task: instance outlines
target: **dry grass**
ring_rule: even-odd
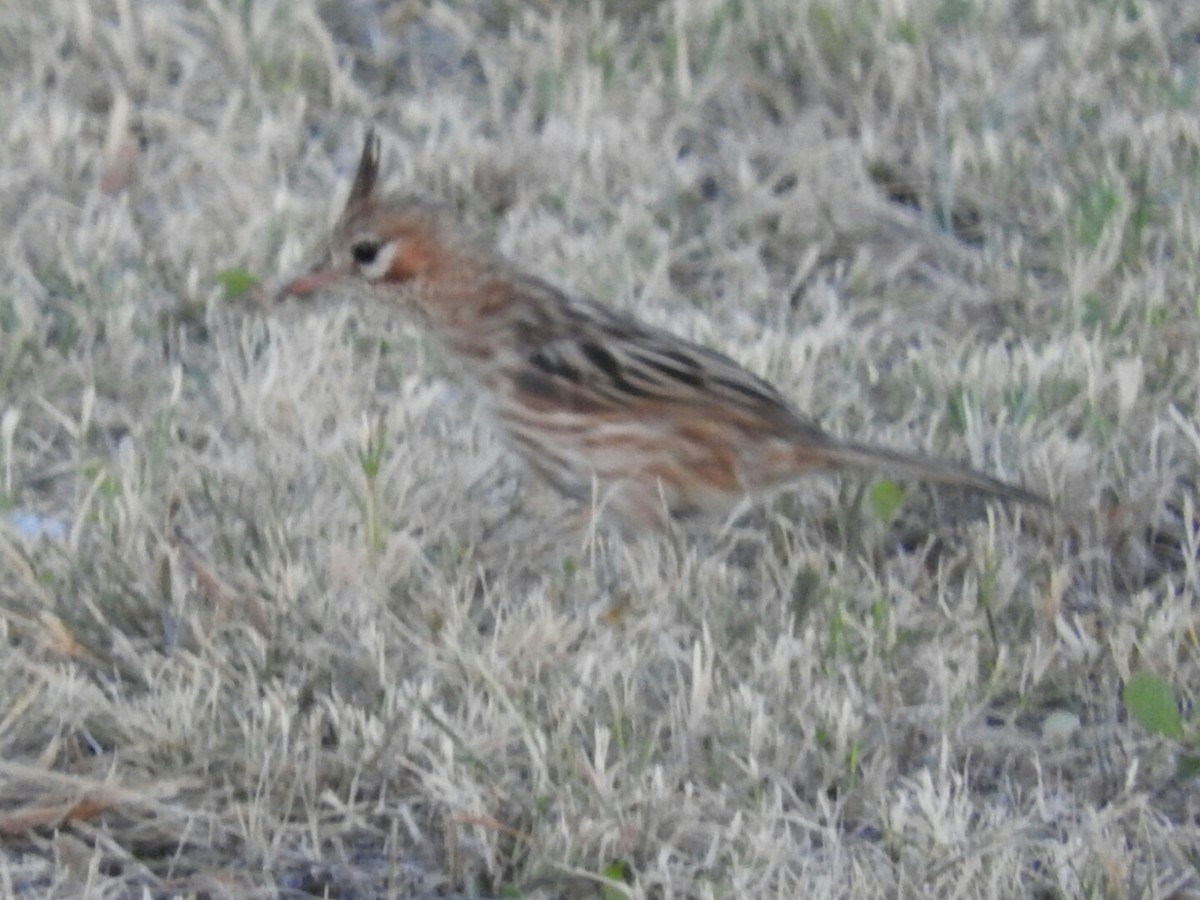
[[[1196,642],[1200,362],[1200,10],[1191,2],[930,3],[743,0],[583,3],[21,2],[0,8],[3,254],[0,300],[0,895],[103,898],[144,896],[1167,897],[1200,893],[1195,785],[1173,777],[1182,744],[1153,736],[1125,716],[1120,690],[1132,672],[1152,671],[1188,702],[1200,685]],[[914,487],[895,522],[880,522],[855,480],[809,482],[722,529],[636,541],[580,532],[569,507],[520,476],[420,335],[387,311],[338,302],[268,315],[226,298],[218,272],[276,278],[292,270],[328,227],[369,121],[383,132],[390,180],[446,198],[530,270],[721,347],[769,378],[832,430],[970,460],[1054,495],[1060,516],[1001,509]]]

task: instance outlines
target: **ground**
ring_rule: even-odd
[[[1200,7],[1186,1],[700,0],[597,2],[98,2],[0,0],[0,253],[0,895],[23,897],[1179,897],[1200,895],[1192,699],[1200,688],[1197,475],[1200,470]],[[860,476],[814,478],[719,521],[640,538],[607,529],[542,487],[507,455],[438,347],[396,309],[348,290],[267,308],[260,298],[313,257],[338,213],[368,126],[383,137],[385,183],[441,199],[524,269],[724,351],[768,379],[831,432],[963,461],[1049,495],[1050,512]]]

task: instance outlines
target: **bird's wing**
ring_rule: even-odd
[[[699,417],[729,423],[748,432],[823,441],[828,438],[818,427],[795,412],[774,387],[724,355],[638,321],[599,304],[563,298],[553,322],[547,322],[541,334],[533,334],[516,379],[516,387],[530,398],[565,412],[624,415],[642,411],[647,418]],[[541,291],[554,289],[538,284]]]

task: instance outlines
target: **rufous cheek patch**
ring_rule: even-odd
[[[394,280],[405,281],[418,277],[426,272],[431,268],[433,260],[433,254],[432,250],[426,241],[418,239],[399,240],[390,268],[390,274]]]

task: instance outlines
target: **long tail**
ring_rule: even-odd
[[[1001,498],[1041,507],[1050,507],[1050,501],[1044,496],[990,476],[964,465],[854,442],[834,441],[826,450],[837,466],[854,468],[896,476],[972,489]]]

